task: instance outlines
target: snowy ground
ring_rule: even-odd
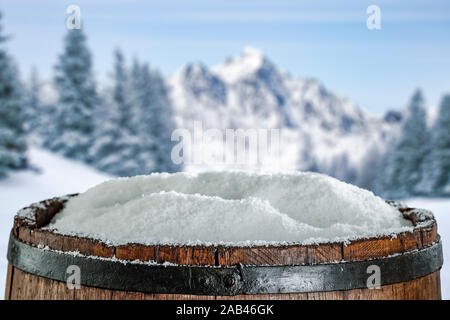
[[[33,202],[59,195],[84,191],[88,188],[110,178],[106,175],[98,172],[82,164],[59,157],[39,149],[31,148],[30,157],[32,164],[41,171],[41,173],[30,171],[19,172],[12,174],[5,180],[0,181],[0,298],[3,298],[7,262],[6,257],[7,245],[14,214],[19,209]],[[444,246],[444,259],[446,263],[441,272],[441,280],[443,299],[450,299],[450,199],[411,198],[403,201],[414,207],[430,209],[436,216],[439,226],[439,230]]]
[[[0,299],[4,298],[4,286],[6,282],[5,277],[7,270],[7,264],[6,255],[9,236],[12,226],[14,214],[17,210],[34,202],[60,195],[85,191],[88,188],[110,178],[106,175],[98,172],[80,163],[64,159],[48,152],[35,148],[31,148],[29,155],[32,165],[42,172],[24,171],[11,174],[7,179],[0,181]]]

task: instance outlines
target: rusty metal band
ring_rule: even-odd
[[[34,247],[20,241],[11,234],[8,251],[8,260],[15,267],[25,272],[54,280],[66,282],[72,274],[68,266],[78,266],[80,271],[80,285],[115,290],[133,291],[148,293],[176,294],[215,295],[231,296],[241,294],[298,293],[345,290],[366,288],[372,283],[370,277],[379,270],[381,286],[408,281],[425,276],[440,269],[443,263],[442,245],[439,241],[425,248],[389,257],[362,261],[309,265],[275,266],[258,266],[242,265],[217,267],[213,266],[184,266],[129,262],[78,255]]]

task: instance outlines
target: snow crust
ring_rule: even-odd
[[[269,174],[230,171],[226,172],[207,172],[196,174],[179,173],[173,174],[155,174],[130,178],[121,178],[107,181],[68,201],[64,210],[55,216],[48,228],[60,233],[81,235],[96,238],[108,243],[119,244],[133,243],[156,244],[220,244],[245,246],[296,243],[311,243],[349,240],[358,238],[391,234],[412,229],[412,223],[402,217],[400,212],[370,192],[321,174],[305,172]]]

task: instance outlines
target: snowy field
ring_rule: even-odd
[[[0,181],[0,298],[3,299],[4,295],[4,287],[6,282],[7,262],[6,258],[8,241],[15,213],[19,209],[32,203],[59,195],[82,192],[89,188],[110,178],[106,175],[98,172],[89,167],[77,162],[61,158],[43,150],[32,148],[29,151],[29,157],[32,165],[41,171],[40,173],[31,171],[24,171],[11,174],[7,179]]]
[[[7,245],[14,214],[19,209],[31,203],[59,195],[84,191],[89,188],[111,177],[98,172],[80,163],[64,159],[39,149],[31,148],[29,157],[33,166],[40,170],[20,172],[12,174],[5,180],[0,181],[0,298],[3,298],[7,263],[6,258]],[[444,246],[444,261],[450,261],[450,199],[412,198],[403,201],[414,207],[430,209],[436,216]],[[450,269],[445,263],[441,273],[442,294],[444,299],[450,299]]]

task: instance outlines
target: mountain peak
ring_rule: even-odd
[[[229,58],[222,64],[216,66],[211,69],[216,73],[223,79],[227,82],[234,82],[247,76],[253,74],[263,67],[267,62],[267,60],[264,55],[261,51],[255,48],[249,46],[245,46],[241,54],[237,57]]]
[[[197,62],[195,63],[189,63],[185,65],[177,71],[172,80],[174,81],[178,81],[190,83],[192,85],[197,85],[206,81],[211,78],[216,78],[203,63]]]
[[[210,71],[203,63],[189,63],[182,67],[172,79],[172,85],[179,89],[181,87],[186,89],[197,99],[204,101],[209,101],[213,104],[218,105],[222,105],[226,103],[226,89],[225,85],[221,79],[212,73]]]
[[[264,61],[264,56],[263,52],[256,48],[249,46],[245,46],[243,49],[241,56],[244,57],[250,58],[262,61],[263,59]]]
[[[189,63],[183,66],[177,73],[182,75],[185,77],[189,77],[193,75],[198,74],[208,73],[208,69],[204,64],[199,62],[194,62],[196,63]]]

